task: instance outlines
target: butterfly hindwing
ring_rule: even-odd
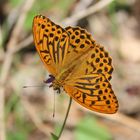
[[[76,101],[83,106],[93,111],[94,111],[111,114],[111,113],[115,113],[118,109],[118,102],[115,96],[110,83],[109,82],[105,77],[104,75],[96,73],[97,74],[93,74],[85,75],[75,79],[66,85],[64,87],[65,91]]]

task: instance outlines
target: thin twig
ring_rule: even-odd
[[[2,29],[0,25],[0,48],[4,48],[2,46],[2,39],[3,41],[2,33]],[[4,58],[4,54],[5,56],[4,50],[0,49],[0,60],[1,62]]]
[[[118,113],[110,115],[106,114],[95,113],[96,115],[110,120],[117,121],[115,122],[120,123],[124,125],[125,126],[129,127],[129,128],[134,130],[135,131],[139,132],[140,134],[140,122],[123,114],[119,112]]]
[[[13,30],[12,35],[11,33],[11,38],[7,45],[7,50],[4,63],[3,64],[1,72],[1,83],[5,84],[6,80],[8,76],[9,70],[11,66],[12,56],[13,58],[13,53],[17,46],[18,37],[20,36],[23,26],[25,19],[27,15],[27,13],[31,7],[33,3],[34,0],[29,0],[31,1],[26,0],[25,2],[24,0],[24,4],[23,7],[20,12],[21,14],[20,13],[19,19],[18,19],[14,29]],[[10,60],[9,58],[10,56]]]
[[[46,127],[38,116],[37,113],[30,103],[26,100],[28,99],[23,96],[21,96],[21,101],[25,109],[33,122],[38,129],[48,137],[49,135],[50,137],[50,134],[47,127]]]
[[[65,19],[63,23],[65,25],[69,25],[76,22],[77,21],[90,15],[99,11],[108,5],[115,0],[102,0],[100,1],[87,9],[85,9],[81,11],[80,11],[76,14],[71,17]]]
[[[58,140],[59,140],[64,129],[68,116],[70,109],[72,101],[72,98],[70,96],[69,103],[66,114],[62,127],[58,136]]]
[[[21,101],[24,107],[31,119],[34,123],[36,127],[48,137],[50,136],[50,133],[51,129],[49,132],[48,127],[45,126],[43,122],[38,116],[37,113],[34,108],[27,100],[27,98],[24,98],[26,97],[20,95],[21,99]],[[63,131],[67,120],[71,105],[72,101],[72,98],[70,97],[68,106],[65,118],[62,126],[58,136],[58,140],[59,140]],[[50,120],[48,121],[52,123],[52,120]],[[54,124],[54,121],[53,122]]]
[[[18,44],[16,48],[14,50],[15,53],[26,47],[28,47],[32,42],[33,44],[33,38],[32,34],[30,35]]]
[[[0,47],[2,47],[2,38],[3,40],[2,35],[2,30],[0,25]]]
[[[18,37],[21,33],[22,28],[26,17],[27,13],[31,7],[34,1],[35,0],[29,0],[31,1],[26,0],[26,2],[25,0],[21,9],[19,19],[18,19],[14,29],[13,30],[12,35],[11,33],[11,37],[7,45],[7,52],[6,52],[4,61],[1,69],[0,80],[1,80],[0,83],[0,140],[5,140],[6,138],[5,130],[4,115],[4,100],[6,87],[7,81],[11,66],[13,59],[14,51],[13,51],[16,47],[17,45]]]

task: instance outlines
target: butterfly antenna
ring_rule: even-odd
[[[27,88],[31,87],[36,88],[41,87],[39,88],[44,87],[48,85],[32,85],[30,86],[23,86],[23,88]]]
[[[55,116],[55,91],[54,93],[54,97],[53,110],[53,119]]]

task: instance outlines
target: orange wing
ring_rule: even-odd
[[[118,108],[118,102],[115,96],[110,83],[109,82],[113,69],[112,64],[112,60],[108,54],[104,49],[104,48],[95,42],[90,34],[85,30],[78,27],[72,28],[74,27],[68,27],[64,29],[60,26],[54,23],[46,17],[39,15],[34,18],[33,25],[33,34],[36,47],[41,59],[45,65],[48,71],[55,77],[59,75],[63,71],[69,72],[70,65],[75,66],[71,70],[68,77],[66,77],[65,81],[63,86],[66,92],[75,100],[83,106],[91,110],[100,112],[105,113],[115,113]]]
[[[67,32],[60,26],[54,23],[49,19],[44,16],[40,15],[38,15],[34,17],[33,24],[33,35],[36,48],[39,54],[42,61],[45,65],[47,69],[51,74],[55,76],[59,73],[62,66],[64,62],[68,48],[69,44],[69,36]]]
[[[75,63],[75,68],[74,66],[73,70],[66,79],[64,83],[64,88],[65,90],[72,98],[83,106],[91,110],[104,113],[115,113],[118,109],[118,102],[116,97],[109,82],[110,79],[113,71],[112,62],[112,60],[107,51],[105,51],[104,47],[96,43],[93,39],[91,35],[85,30],[78,27],[72,28],[74,27],[67,27],[66,29],[67,31],[70,35],[70,45],[69,49],[70,53],[67,55],[66,64],[67,64],[70,58],[73,58],[73,63]],[[77,43],[77,40],[79,40],[79,43]],[[76,59],[74,55],[78,57]],[[70,47],[73,46],[75,47]]]
[[[79,75],[82,75],[94,73],[103,73],[108,80],[112,79],[111,78],[111,75],[113,71],[112,62],[112,60],[108,53],[104,48],[104,47],[96,43],[90,33],[89,33],[85,30],[79,27],[67,27],[66,30],[70,35],[70,45],[69,49],[68,47],[70,53],[67,55],[67,59],[65,61],[66,65],[67,64],[71,65],[69,63],[69,60],[73,59],[74,60],[78,60],[77,66],[76,67],[72,74],[70,75],[70,79]],[[79,40],[79,43],[76,43],[77,40]],[[74,46],[75,47],[70,47],[72,46]]]
[[[103,74],[99,74],[98,73],[94,74],[91,74],[82,76],[78,78],[74,79],[70,82],[65,85],[64,86],[64,90],[77,102],[88,109],[99,112],[104,113],[110,114],[115,113],[118,109],[118,102],[110,84]]]

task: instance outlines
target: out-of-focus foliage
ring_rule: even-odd
[[[79,121],[81,122],[78,122],[75,132],[75,140],[111,140],[112,138],[110,134],[105,127],[104,127],[100,125],[99,124],[94,116],[87,116],[83,118]]]
[[[117,38],[118,34],[118,25],[116,20],[117,20],[115,16],[116,16],[116,12],[121,11],[119,10],[130,12],[131,10],[130,4],[129,6],[126,1],[117,0],[119,1],[115,0],[115,1],[111,3],[108,7],[108,11],[110,18],[112,24],[110,25],[112,25],[111,28],[111,29],[113,33]]]
[[[13,97],[12,95],[10,99],[9,99],[7,104],[6,105],[6,114],[7,120],[8,118],[11,119],[7,121],[9,121],[9,123],[14,123],[12,129],[8,128],[7,135],[7,140],[26,140],[28,138],[28,134],[30,133],[33,128],[31,124],[26,122],[25,118],[25,114],[23,114],[23,108],[20,106],[22,106],[19,100],[19,99],[16,94],[13,93]],[[9,117],[10,116],[12,117]]]
[[[45,11],[49,10],[53,8],[60,9],[57,11],[61,13],[60,14],[61,18],[65,18],[63,17],[66,16],[67,12],[65,12],[69,9],[70,5],[75,1],[73,0],[68,1],[66,0],[61,0],[57,1],[49,0],[45,0],[47,1],[43,1],[39,2],[41,1],[36,1],[33,7],[30,11],[27,17],[25,24],[25,29],[27,30],[31,29],[32,21],[34,16],[38,14],[42,14],[40,12],[41,10],[43,15],[43,11]]]
[[[24,1],[22,0],[9,0],[9,4],[13,7],[15,7],[22,3]]]
[[[51,133],[52,139],[53,140],[58,140],[58,136],[54,135],[56,134]]]

